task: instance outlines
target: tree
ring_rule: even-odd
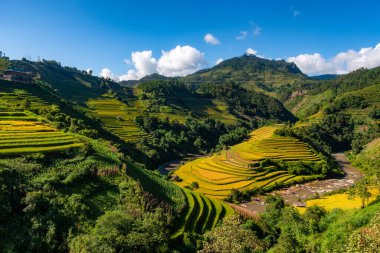
[[[355,185],[349,192],[350,197],[357,197],[361,198],[361,203],[362,201],[361,208],[363,208],[365,207],[366,200],[367,202],[370,197],[371,197],[371,193],[369,191],[370,184],[366,178],[359,180]]]
[[[380,212],[378,212],[371,222],[369,226],[366,226],[352,233],[352,234],[349,238],[348,243],[345,250],[347,253],[366,252],[379,252],[380,244]]]
[[[107,212],[96,221],[95,228],[88,234],[80,235],[74,238],[70,244],[70,252],[148,252],[168,252],[168,231],[165,226],[166,225],[164,216],[161,210],[159,209],[153,213],[133,214],[117,210]]]
[[[282,214],[282,212],[285,207],[285,203],[283,199],[280,195],[276,194],[274,195],[270,194],[265,198],[266,208],[266,212],[261,215],[261,219],[260,224],[263,230],[266,237],[266,240],[270,242],[270,243],[274,243],[279,235],[280,231],[277,225]]]
[[[243,228],[242,225],[242,220],[237,216],[231,216],[223,220],[223,224],[217,227],[213,230],[205,234],[205,242],[202,250],[198,251],[200,253],[241,253],[258,252],[262,252],[265,248],[263,243],[258,239],[256,235],[252,230]]]
[[[321,229],[319,224],[321,220],[326,214],[327,213],[325,209],[316,205],[314,205],[307,208],[304,215],[305,220],[308,221],[309,225],[309,232],[313,234],[316,233],[320,232]]]
[[[278,241],[277,245],[275,246],[276,252],[282,252],[286,253],[295,252],[302,252],[304,243],[306,239],[307,231],[307,224],[302,218],[302,217],[296,209],[292,207],[286,207],[283,211],[282,215],[277,225],[281,231]]]

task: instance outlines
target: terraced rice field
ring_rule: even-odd
[[[138,108],[131,106],[126,105],[114,98],[103,97],[99,99],[92,99],[87,102],[88,105],[92,111],[93,115],[99,118],[110,131],[124,140],[129,141],[135,141],[142,137],[147,136],[147,134],[140,129],[136,124],[134,120],[135,117],[140,114]]]
[[[39,109],[49,107],[49,106],[50,105],[40,98],[31,94],[24,90],[18,90],[16,89],[12,92],[0,92],[0,100],[2,104],[6,104],[9,106],[7,107],[14,106],[19,106],[26,98],[30,103],[30,107],[35,109]]]
[[[39,152],[48,152],[59,151],[71,148],[80,147],[83,145],[75,136],[65,133],[59,131],[46,123],[42,122],[35,116],[22,112],[0,112],[0,154],[2,155],[21,154]]]
[[[191,111],[196,115],[203,117],[208,117],[213,119],[218,120],[228,125],[235,124],[237,120],[234,116],[227,111],[227,106],[220,101],[214,99],[194,98],[170,98],[169,96],[168,101],[175,104],[179,104],[185,108]],[[184,118],[186,115],[186,113],[183,113]]]
[[[183,189],[183,193],[185,194],[187,203],[187,208],[186,212],[182,218],[178,227],[174,234],[172,236],[173,239],[180,237],[184,232],[191,233],[196,233],[201,234],[215,227],[218,222],[225,217],[230,215],[234,213],[234,210],[227,204],[221,201],[215,199],[209,198],[203,195],[188,189]]]
[[[199,187],[196,191],[211,197],[222,199],[228,196],[232,189],[247,190],[261,188],[264,190],[268,190],[280,185],[288,185],[300,182],[312,178],[309,176],[298,176],[289,174],[286,170],[282,170],[273,166],[266,166],[260,169],[260,161],[267,158],[275,160],[292,161],[308,161],[319,162],[319,158],[306,144],[295,138],[278,136],[274,134],[275,130],[283,126],[278,125],[276,126],[266,126],[252,132],[249,140],[234,146],[231,149],[212,156],[202,158],[189,162],[182,166],[174,173],[184,181],[177,183],[183,187],[189,185],[193,182],[198,182]]]

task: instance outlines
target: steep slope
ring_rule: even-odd
[[[328,107],[334,107],[346,113],[348,113],[361,120],[369,120],[369,114],[372,109],[380,108],[380,67],[370,69],[359,69],[348,74],[339,76],[333,80],[321,81],[311,87],[298,90],[298,96],[291,97],[285,104],[295,115],[301,118],[305,118],[315,114],[323,117],[323,111]]]

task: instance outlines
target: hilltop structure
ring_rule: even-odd
[[[8,69],[4,71],[2,77],[1,75],[1,79],[9,81],[25,82],[26,83],[30,82],[32,80],[33,74],[32,72],[27,72],[19,71],[11,69]]]

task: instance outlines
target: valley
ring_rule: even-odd
[[[0,195],[5,204],[2,208],[0,235],[11,234],[12,241],[0,241],[0,248],[18,252],[25,248],[32,252],[44,247],[54,252],[97,252],[97,247],[123,248],[124,242],[111,242],[109,238],[119,235],[144,252],[156,252],[154,244],[182,252],[195,252],[209,242],[207,238],[219,230],[230,230],[231,223],[236,222],[234,230],[255,233],[248,238],[268,243],[265,251],[269,252],[279,246],[289,223],[282,220],[290,216],[297,219],[296,224],[302,227],[300,242],[308,244],[315,235],[321,247],[332,240],[328,235],[341,222],[349,222],[335,216],[338,211],[346,219],[367,212],[363,226],[370,224],[378,209],[377,172],[379,131],[378,110],[380,98],[378,91],[377,68],[355,72],[327,80],[310,79],[293,64],[245,55],[226,61],[220,65],[185,77],[157,79],[153,76],[128,84],[94,76],[77,68],[63,67],[55,61],[6,60],[10,66],[25,71],[34,71],[34,78],[26,82],[0,80],[0,183],[5,190]],[[351,231],[347,228],[345,241],[359,225],[351,225]],[[66,240],[57,239],[52,243],[47,239],[49,234]],[[126,238],[123,229],[127,223],[131,227]],[[321,227],[316,230],[308,230],[309,223]],[[23,231],[28,233],[24,242],[20,242]],[[136,232],[136,240],[127,237]],[[310,221],[310,216],[320,219]]]

